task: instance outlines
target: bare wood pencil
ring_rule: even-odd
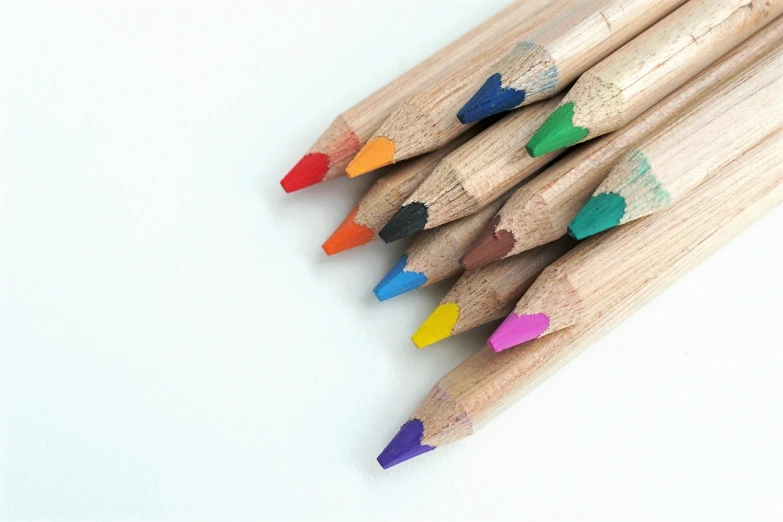
[[[773,0],[749,3],[745,0],[691,0],[684,5],[583,74],[566,96],[562,103],[530,141],[527,147],[531,155],[539,155],[617,130],[687,81],[717,59],[780,15],[783,10],[783,0]]]
[[[461,123],[469,123],[508,110],[553,96],[571,84],[583,72],[684,3],[684,0],[586,0],[539,27],[523,41],[517,43],[510,53],[493,68],[489,76],[458,114]]]
[[[569,232],[578,240],[664,209],[691,190],[724,164],[732,160],[776,129],[783,128],[783,53],[783,47],[777,47],[738,75],[725,83],[657,132],[641,141],[621,158],[569,226]]]

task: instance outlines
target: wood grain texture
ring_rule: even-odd
[[[515,27],[504,32],[496,30],[494,42],[471,54],[469,58],[403,101],[379,127],[372,137],[385,137],[395,143],[394,163],[435,149],[447,143],[466,130],[468,126],[462,125],[456,117],[457,112],[468,100],[476,84],[487,76],[489,69],[518,41],[522,40],[528,32],[564,10],[570,9],[578,0],[552,2],[548,0],[530,0],[524,5],[527,9],[525,16],[517,16]]]
[[[501,74],[503,87],[525,91],[524,105],[552,96],[571,84],[578,76],[630,40],[684,3],[684,0],[588,0],[580,3],[549,22],[544,24],[531,34],[528,40],[517,45],[498,65],[494,71]],[[549,72],[554,72],[554,79]]]
[[[443,159],[433,172],[410,196],[404,204],[423,203],[428,210],[426,230],[455,220],[478,211],[523,180],[528,178],[558,155],[554,153],[537,158],[530,158],[523,148],[529,137],[558,102],[556,98],[520,110],[505,117]]]
[[[568,226],[621,156],[647,136],[653,134],[678,114],[709,94],[774,48],[783,45],[783,18],[779,18],[757,33],[660,102],[618,131],[580,146],[516,191],[498,213],[498,223],[492,233],[501,230],[509,231],[514,237],[514,247],[505,257],[512,256],[557,239],[566,234]]]
[[[667,210],[585,241],[544,271],[515,307],[514,314],[523,315],[542,313],[549,317],[549,326],[544,335],[581,322],[596,309],[611,301],[625,299],[659,267],[675,263],[690,249],[706,241],[758,197],[777,188],[782,179],[779,164],[783,164],[783,128],[759,142],[719,170],[711,178],[676,205]]]
[[[689,243],[674,262],[660,262],[638,273],[638,280],[619,279],[612,288],[619,289],[631,288],[614,298],[601,300],[584,320],[572,327],[499,354],[486,347],[450,372],[438,381],[410,418],[423,422],[424,430],[420,444],[437,447],[462,439],[478,430],[581,353],[683,275],[783,200],[783,167],[774,157],[781,150],[780,142],[770,141],[750,151],[740,160],[725,167],[723,176],[716,176],[697,189],[678,205],[681,211],[680,220],[685,222],[693,215],[703,215],[717,218],[702,241]],[[674,214],[675,208],[650,218],[649,223]],[[645,234],[633,234],[636,239],[649,236]],[[726,198],[727,191],[740,197]],[[726,179],[735,180],[726,187]],[[759,180],[755,173],[764,173]]]
[[[544,269],[574,246],[575,242],[567,237],[555,242],[529,251],[519,256],[488,265],[478,269],[465,272],[444,297],[440,304],[455,303],[459,308],[459,318],[452,330],[452,336],[457,334],[506,316],[513,308],[516,303]]]
[[[745,0],[692,0],[583,74],[566,96],[562,104],[574,103],[573,126],[589,129],[589,139],[619,129],[734,47],[783,13],[783,0],[770,0],[749,3]]]

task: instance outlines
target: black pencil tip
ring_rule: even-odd
[[[420,231],[424,229],[427,223],[428,217],[428,211],[427,207],[424,203],[415,202],[402,206],[378,234],[387,244]]]

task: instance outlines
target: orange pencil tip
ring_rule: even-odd
[[[387,165],[393,163],[396,149],[395,143],[391,140],[381,135],[370,140],[359,152],[353,159],[346,168],[346,172],[350,178],[354,178]]]
[[[367,227],[358,224],[354,222],[355,217],[358,211],[357,206],[346,218],[332,234],[322,246],[327,255],[331,256],[335,254],[367,243],[373,240],[376,236],[375,231]]]

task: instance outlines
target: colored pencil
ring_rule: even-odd
[[[553,96],[571,84],[580,74],[681,5],[685,0],[586,0],[539,27],[525,40],[517,43],[510,53],[493,68],[489,76],[469,101],[457,114],[461,123],[469,123]]]
[[[422,324],[412,337],[413,343],[420,349],[452,336],[498,319],[502,319],[511,312],[515,304],[543,270],[551,263],[570,249],[576,243],[567,237],[556,242],[536,248],[518,256],[474,270],[465,272],[441,301],[439,305]]]
[[[613,230],[602,237],[593,237],[582,243],[543,271],[487,343],[497,352],[580,323],[604,302],[625,299],[632,295],[633,289],[662,267],[677,263],[688,250],[695,248],[735,215],[743,210],[750,199],[759,193],[755,183],[767,190],[775,190],[783,180],[780,169],[772,161],[783,161],[783,129],[779,129],[729,163],[697,189],[693,198],[687,197],[668,210]],[[765,171],[757,170],[763,166]]]
[[[286,192],[292,192],[327,180],[343,177],[348,163],[398,104],[436,79],[455,70],[493,42],[498,34],[503,34],[513,30],[521,21],[533,16],[540,8],[541,1],[520,0],[515,2],[388,84],[338,116],[307,153],[283,179],[281,183]]]
[[[569,226],[569,232],[575,239],[582,239],[662,210],[676,201],[723,165],[731,161],[770,133],[783,126],[783,48],[779,47],[727,82],[665,128],[644,140],[621,158]]]
[[[519,17],[515,27],[505,32],[498,32],[495,40],[448,73],[404,100],[381,125],[345,169],[349,177],[356,177],[384,166],[425,153],[443,146],[467,129],[456,117],[457,112],[468,100],[475,85],[486,76],[492,64],[505,55],[514,44],[535,28],[564,10],[570,9],[579,0],[568,0],[557,2],[546,0],[528,0],[525,6],[529,8],[527,17]]]
[[[683,6],[583,74],[568,93],[563,101],[531,139],[527,146],[528,152],[536,157],[619,129],[771,21],[783,12],[783,0],[772,0],[757,3],[744,0],[691,0]]]
[[[322,246],[328,256],[365,244],[379,238],[378,233],[405,201],[446,155],[452,152],[476,135],[483,127],[476,126],[440,149],[391,167],[393,171],[379,178],[351,212]]]
[[[432,228],[478,211],[515,185],[530,176],[557,156],[553,154],[538,158],[531,158],[524,152],[524,143],[541,122],[558,102],[556,98],[523,109],[507,116],[446,157],[410,196],[380,232],[380,237],[388,243],[420,231]]]
[[[678,212],[683,221],[702,214],[717,218],[703,235],[703,241],[691,243],[681,250],[678,261],[647,267],[645,272],[635,274],[637,281],[631,286],[627,280],[614,281],[614,287],[632,288],[625,298],[610,299],[600,302],[591,315],[572,327],[530,342],[521,348],[498,353],[487,347],[468,359],[439,380],[378,458],[379,465],[387,468],[471,435],[557,371],[733,237],[783,200],[782,169],[779,143],[771,143],[749,152],[743,160],[727,166],[725,176],[712,178],[669,211],[651,217],[649,221],[661,220]],[[741,181],[741,187],[727,187],[731,195],[724,192],[726,178]],[[616,232],[644,223],[640,221]],[[645,236],[636,234],[633,238]]]
[[[582,145],[516,191],[462,259],[463,266],[470,270],[499,259],[503,259],[558,239],[567,233],[567,227],[622,155],[646,137],[652,135],[673,118],[716,89],[774,48],[783,44],[783,16],[750,38],[663,100],[621,129],[611,134]]]
[[[478,232],[483,229],[507,198],[507,194],[483,210],[438,228],[421,233],[398,261],[373,290],[378,300],[383,301],[415,289],[420,288],[462,273],[462,269],[459,260]]]

